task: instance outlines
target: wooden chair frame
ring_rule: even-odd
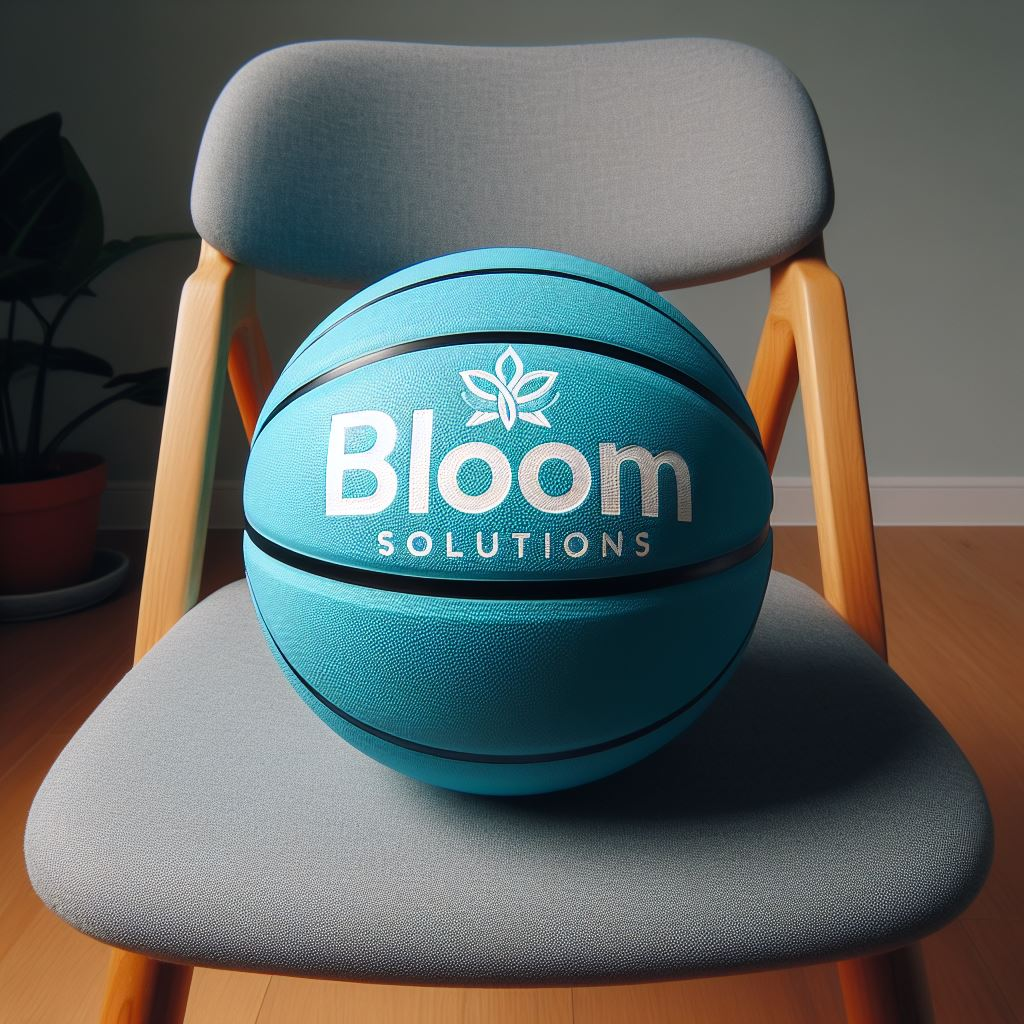
[[[774,466],[799,381],[802,393],[824,592],[831,605],[884,659],[886,642],[861,424],[843,284],[826,263],[821,238],[771,269],[771,298],[747,395],[761,431],[770,466]],[[252,273],[203,241],[198,267],[184,285],[178,318],[143,584],[135,656],[137,662],[196,601],[203,557],[226,367],[247,435],[251,438],[258,412],[273,383],[271,364],[255,308]],[[933,1019],[920,953],[917,944],[837,964],[848,1020],[853,1024],[919,1024]],[[101,1021],[108,1024],[180,1024],[184,1016],[193,967],[158,961],[127,950],[113,951]]]

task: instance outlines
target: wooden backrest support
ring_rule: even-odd
[[[821,239],[771,269],[771,298],[747,393],[773,466],[799,381],[801,387],[825,598],[883,658],[886,642],[860,417],[845,298],[840,279],[827,265]],[[196,601],[204,549],[224,381],[229,376],[248,437],[273,380],[270,360],[255,309],[252,272],[203,242],[198,266],[184,286],[178,319],[157,474],[135,653],[138,661]]]

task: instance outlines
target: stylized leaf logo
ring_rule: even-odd
[[[465,425],[474,426],[498,419],[509,431],[518,419],[549,429],[550,423],[544,413],[558,400],[559,392],[548,397],[559,374],[555,371],[525,371],[523,362],[513,347],[509,346],[497,358],[493,373],[481,370],[459,371],[467,390],[461,396],[474,411]]]

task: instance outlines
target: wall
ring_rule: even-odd
[[[6,128],[55,108],[102,193],[111,237],[187,228],[191,172],[206,114],[226,78],[253,53],[286,42],[323,37],[384,38],[470,43],[546,43],[689,34],[735,38],[775,53],[801,77],[816,102],[831,153],[837,190],[836,214],[826,236],[830,260],[847,283],[870,462],[880,520],[1024,520],[1024,419],[1018,399],[1024,366],[1018,302],[1024,216],[1018,190],[1022,174],[1021,77],[1015,66],[1024,5],[1009,3],[855,3],[737,0],[607,3],[600,0],[424,3],[407,0],[361,4],[308,0],[171,4],[8,0],[3,18],[6,40],[0,71],[0,127]],[[167,362],[180,283],[195,263],[196,246],[180,244],[141,255],[99,281],[97,300],[82,304],[67,324],[64,342],[88,344],[124,371]],[[107,522],[145,521],[145,485],[154,472],[160,418],[152,409],[122,406],[82,430],[78,443],[108,456],[114,487]],[[707,333],[745,380],[767,295],[767,275],[669,295]],[[321,288],[272,281],[260,303],[278,363],[342,296]],[[807,511],[802,430],[797,416],[778,465],[782,518],[803,519]],[[235,417],[226,415],[218,467],[223,515],[230,517],[246,451]],[[81,403],[81,380],[65,377],[53,389],[52,411],[61,414]]]

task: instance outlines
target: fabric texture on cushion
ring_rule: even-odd
[[[714,39],[678,38],[564,46],[483,47],[364,41],[324,41],[283,46],[254,58],[229,81],[212,110],[200,148],[192,193],[192,216],[201,235],[228,256],[271,272],[333,283],[372,281],[403,266],[443,253],[490,245],[532,246],[564,250],[611,265],[659,289],[723,278],[766,267],[794,253],[819,235],[832,213],[833,193],[827,153],[814,107],[798,79],[774,57],[744,44]]]
[[[954,917],[981,887],[991,855],[991,822],[980,784],[955,744],[920,701],[814,592],[774,573],[761,617],[740,669],[714,705],[693,728],[638,766],[578,790],[530,798],[483,798],[443,791],[406,778],[354,751],[311,714],[281,676],[259,633],[243,581],[221,590],[191,611],[108,696],[62,753],[36,797],[27,828],[26,860],[36,892],[66,921],[101,940],[175,961],[351,979],[454,984],[564,984],[688,977],[847,956],[916,939]]]

